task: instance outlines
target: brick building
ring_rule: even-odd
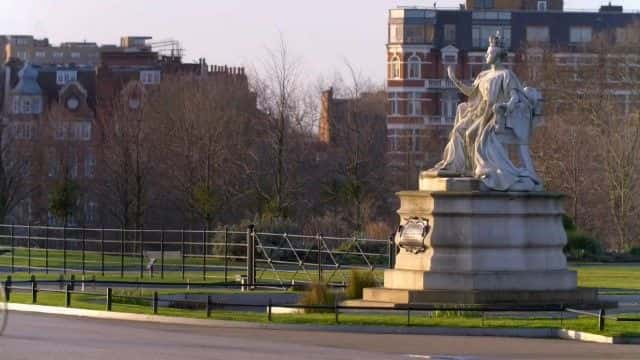
[[[20,176],[26,189],[4,221],[39,224],[58,224],[61,219],[56,219],[48,212],[49,192],[54,184],[64,178],[72,178],[81,188],[81,196],[72,217],[68,221],[70,225],[96,225],[104,221],[99,197],[95,190],[96,179],[100,176],[101,163],[98,150],[101,125],[109,122],[115,97],[125,95],[130,109],[140,107],[145,89],[161,83],[164,74],[206,75],[213,81],[233,81],[243,83],[255,106],[255,94],[250,94],[244,69],[221,66],[209,66],[203,58],[196,64],[183,63],[179,53],[164,54],[154,51],[146,42],[150,37],[122,37],[120,46],[100,46],[96,62],[74,62],[75,57],[46,57],[36,61],[39,56],[32,57],[37,48],[49,46],[47,39],[35,41],[32,36],[0,36],[0,42],[5,41],[5,59],[0,75],[0,116],[3,126],[2,140],[3,154],[12,154],[13,160],[25,163]]]
[[[518,70],[518,64],[536,55],[535,45],[553,48],[558,58],[569,58],[573,62],[597,33],[610,32],[614,41],[624,41],[624,27],[640,20],[640,15],[633,13],[625,13],[620,6],[603,6],[599,11],[589,12],[563,11],[563,1],[495,0],[469,0],[459,9],[447,9],[400,7],[389,11],[387,55],[387,91],[388,99],[387,132],[388,154],[394,177],[402,180],[396,184],[401,188],[416,188],[418,172],[435,164],[440,158],[454,120],[457,104],[464,99],[447,77],[447,66],[453,66],[459,79],[469,83],[485,67],[484,60],[488,37],[498,31],[502,34],[504,42],[509,48],[509,56],[506,65]]]

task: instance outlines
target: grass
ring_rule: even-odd
[[[608,320],[604,331],[597,331],[597,317],[583,317],[565,320],[561,324],[559,319],[537,318],[521,319],[484,317],[478,316],[460,316],[452,314],[440,314],[433,316],[423,313],[413,313],[411,317],[411,326],[438,327],[495,328],[563,328],[600,334],[608,336],[640,336],[640,327],[637,322],[618,322],[614,320]],[[399,311],[394,313],[384,314],[343,313],[339,315],[339,324],[346,325],[408,326],[406,312]],[[272,322],[282,324],[308,324],[331,325],[335,324],[335,315],[331,313],[309,313],[305,314],[284,314],[272,315]],[[212,312],[211,318],[219,320],[244,321],[263,323],[269,322],[265,313],[218,310]],[[73,294],[72,299],[72,307],[96,310],[105,310],[105,297],[86,294]],[[118,297],[114,297],[112,311],[140,314],[152,314],[151,306],[145,302],[134,303],[121,301]],[[205,311],[165,308],[159,308],[159,315],[205,319],[206,315]],[[38,305],[64,306],[64,293],[39,293]],[[31,293],[13,292],[11,301],[19,303],[31,303]]]
[[[629,290],[640,290],[640,264],[626,264],[622,265],[608,264],[575,264],[570,267],[578,272],[578,282],[580,287],[586,287],[606,289]]]

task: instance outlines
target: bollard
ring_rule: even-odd
[[[153,299],[152,304],[153,314],[158,314],[158,292],[156,291],[154,291],[153,295]]]
[[[339,309],[337,301],[335,302],[334,303],[334,307],[335,319],[335,323],[338,324],[339,324]]]
[[[272,300],[273,299],[269,298],[267,310],[267,314],[268,322],[271,322],[272,320]]]
[[[65,281],[64,276],[63,274],[60,274],[58,278],[58,286],[60,290],[63,290],[64,288]]]
[[[207,318],[211,317],[212,305],[212,298],[211,296],[207,296],[206,311],[206,316]]]
[[[12,278],[10,274],[9,277],[8,275],[4,284],[4,288],[5,296],[7,302],[10,301],[12,284]]]
[[[255,284],[255,229],[253,223],[247,227],[246,232],[246,278],[249,291]]]
[[[73,273],[70,277],[70,281],[68,285],[70,285],[70,290],[73,291],[75,290],[75,276]]]
[[[106,308],[106,311],[112,311],[112,288],[107,288]]]
[[[605,328],[605,309],[603,308],[601,309],[600,310],[598,316],[598,327],[599,331],[603,331]]]
[[[65,289],[65,307],[69,308],[71,305],[71,291],[72,291],[70,283],[69,285],[68,283]]]
[[[84,292],[85,292],[85,275],[83,274],[81,278],[81,291]]]
[[[35,280],[35,276],[32,276],[31,286],[32,300],[32,304],[36,304],[37,302],[37,284]]]
[[[410,326],[410,318],[411,310],[408,306],[407,311],[407,326]]]

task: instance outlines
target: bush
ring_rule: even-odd
[[[318,282],[311,284],[310,288],[305,293],[300,301],[300,304],[306,306],[332,306],[335,304],[336,298],[335,294],[330,291],[326,283],[321,283]],[[305,313],[320,312],[331,312],[330,310],[322,309],[305,309]]]
[[[565,253],[570,257],[574,259],[586,259],[595,257],[603,254],[603,247],[600,241],[585,234],[578,230],[569,230],[567,232],[568,242],[564,249]]]
[[[633,247],[629,252],[631,255],[636,256],[640,256],[640,247]]]
[[[377,287],[377,281],[373,272],[369,271],[360,271],[352,270],[348,284],[345,290],[345,295],[347,299],[359,299],[363,297],[363,288],[373,287]]]

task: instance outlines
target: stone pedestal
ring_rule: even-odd
[[[557,304],[591,304],[597,302],[595,290],[577,289],[576,272],[568,270],[563,248],[567,240],[562,221],[563,195],[544,192],[507,193],[482,190],[480,181],[470,178],[431,178],[421,175],[419,191],[398,192],[401,203],[398,213],[403,224],[411,218],[425,219],[429,224],[428,232],[424,238],[424,251],[399,250],[394,269],[386,270],[384,276],[384,288],[365,289],[363,300],[398,304],[441,303],[542,305]]]

